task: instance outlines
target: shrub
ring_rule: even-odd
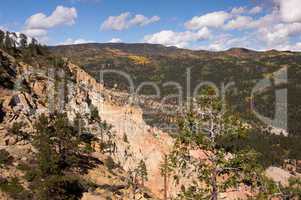
[[[10,196],[11,198],[15,199],[19,200],[17,199],[27,200],[32,199],[30,194],[29,191],[25,190],[21,184],[20,183],[18,178],[15,177],[9,180],[3,179],[0,182],[0,190],[4,192]]]
[[[96,107],[92,105],[91,105],[90,109],[91,115],[91,120],[94,121],[100,121],[99,113],[97,107]]]
[[[26,125],[25,124],[24,122],[15,122],[9,131],[14,135],[17,137],[17,141],[22,140],[28,140],[29,138],[29,134],[23,131],[22,132],[22,128]]]
[[[129,143],[128,138],[125,132],[123,136],[123,140],[125,143]]]
[[[75,177],[67,176],[50,176],[40,185],[37,188],[37,195],[38,199],[43,200],[55,199],[60,200],[77,200],[81,199],[82,195],[83,192],[87,191],[87,190],[84,183],[79,179]]]
[[[5,149],[1,149],[0,152],[0,166],[5,165],[11,164],[10,163],[12,159],[12,158],[9,153],[9,151],[8,153]]]
[[[110,157],[107,157],[106,161],[105,159],[105,164],[109,170],[110,171],[112,172],[113,169],[117,168],[117,165],[112,158],[113,157],[108,156]]]

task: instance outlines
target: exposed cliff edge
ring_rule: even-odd
[[[165,154],[169,153],[173,145],[173,139],[169,134],[162,131],[147,124],[144,120],[141,108],[134,106],[128,101],[121,103],[115,98],[123,94],[107,89],[81,68],[65,59],[60,67],[34,67],[25,63],[17,61],[15,58],[0,49],[0,61],[1,67],[0,72],[1,86],[0,91],[1,95],[0,100],[1,104],[0,115],[0,149],[6,149],[14,158],[14,164],[7,169],[1,169],[1,173],[7,177],[12,176],[22,176],[22,171],[18,170],[16,166],[22,161],[26,161],[32,154],[35,150],[29,142],[20,142],[10,135],[9,131],[14,122],[19,122],[21,121],[26,123],[25,130],[29,132],[33,132],[33,124],[42,113],[48,113],[55,110],[66,112],[70,121],[73,121],[78,113],[84,116],[92,116],[91,106],[97,108],[98,113],[102,121],[105,121],[112,126],[112,130],[116,136],[114,140],[115,151],[106,154],[97,151],[91,154],[101,161],[106,160],[109,155],[121,168],[110,171],[101,163],[87,173],[84,178],[90,180],[98,185],[97,189],[92,192],[89,191],[83,194],[82,200],[104,199],[108,197],[127,199],[132,199],[131,189],[127,184],[127,178],[130,172],[134,170],[142,159],[145,162],[148,178],[141,190],[146,191],[137,199],[151,199],[162,198],[163,194],[164,180],[160,173],[160,168]],[[239,198],[246,199],[250,193],[246,187],[243,186],[237,190],[221,195],[228,199],[232,199]],[[170,177],[169,184],[169,196],[175,195],[180,188],[176,187]],[[89,130],[98,137],[101,137],[94,123],[88,123]],[[202,155],[201,152],[195,152],[197,157]],[[100,148],[98,144],[95,144],[96,149]],[[26,186],[26,180],[23,184]],[[122,195],[116,191],[122,192]],[[186,180],[182,180],[184,184]]]
[[[68,114],[70,121],[72,121],[78,112],[83,116],[91,114],[90,106],[93,105],[98,108],[99,114],[102,120],[113,126],[112,130],[116,135],[116,151],[112,156],[115,162],[122,166],[125,171],[129,171],[133,170],[141,160],[145,161],[148,173],[148,180],[145,185],[158,197],[162,193],[163,181],[160,175],[160,165],[162,161],[162,156],[169,151],[172,141],[168,134],[161,131],[148,125],[143,121],[141,109],[130,105],[122,106],[117,105],[110,101],[110,92],[108,91],[92,77],[79,67],[67,61],[65,64],[65,72],[58,69],[39,69],[18,61],[0,49],[0,59],[2,63],[2,67],[1,79],[10,86],[5,85],[1,87],[2,117],[1,131],[3,135],[1,138],[1,148],[5,148],[16,143],[12,137],[9,137],[7,132],[9,128],[14,122],[19,121],[26,122],[28,131],[32,131],[33,124],[40,114],[49,112],[52,109],[61,109]],[[62,82],[58,84],[54,78],[52,73],[57,74],[58,72],[68,77]],[[63,96],[56,95],[56,91],[60,84],[65,85]],[[126,134],[127,142],[123,141]],[[102,155],[95,153],[95,157]],[[101,173],[95,171],[90,173]]]

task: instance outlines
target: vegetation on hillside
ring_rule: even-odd
[[[300,71],[301,54],[297,52],[280,52],[276,51],[258,52],[245,49],[232,49],[222,52],[194,51],[159,45],[143,44],[82,44],[80,45],[75,45],[52,47],[51,51],[59,55],[63,55],[69,58],[74,62],[82,66],[97,79],[99,76],[99,71],[103,69],[113,69],[128,73],[133,80],[136,88],[143,82],[151,81],[158,85],[162,98],[166,97],[171,94],[178,94],[179,92],[175,86],[164,86],[163,84],[167,82],[172,81],[181,85],[183,90],[183,103],[185,100],[187,91],[187,72],[190,68],[191,80],[191,95],[198,84],[204,81],[210,81],[216,84],[219,89],[221,89],[221,84],[235,83],[226,92],[226,100],[231,109],[254,128],[247,137],[243,143],[256,149],[260,153],[261,163],[265,166],[272,164],[280,166],[284,159],[301,159],[301,154],[299,150],[301,133],[301,127],[299,122],[300,116],[300,81],[301,69]],[[275,114],[275,91],[285,87],[288,91],[288,129],[291,136],[287,137],[281,135],[277,136],[267,133],[262,129],[266,128],[255,116],[251,108],[251,100],[253,100],[256,110],[263,115],[267,117],[273,118]],[[177,113],[167,114],[157,111],[145,114],[144,115],[146,122],[154,126],[160,126],[162,121],[173,127],[176,124],[169,122],[176,117]],[[104,76],[105,87],[116,88],[122,90],[128,90],[129,84],[124,77],[114,74],[108,74]],[[272,84],[266,91],[251,98],[251,94],[252,90],[257,83],[264,78],[270,79]],[[272,78],[273,73],[285,67],[287,67],[288,73],[288,79],[286,84],[275,86],[275,82]],[[128,59],[129,54],[147,58],[151,62],[143,65],[135,63]],[[154,88],[146,86],[140,92],[143,94],[155,94]],[[169,99],[168,103],[174,104],[178,102],[177,97]],[[147,106],[141,105],[145,112],[151,110]],[[280,159],[275,152],[284,152]],[[230,144],[235,142],[240,143],[239,139],[232,141],[228,141]]]
[[[269,199],[275,196],[286,199],[288,195],[290,199],[300,197],[300,188],[299,183],[292,180],[289,187],[284,188],[267,179],[264,175],[262,167],[258,159],[258,153],[251,147],[245,146],[238,148],[234,145],[230,145],[226,148],[218,143],[221,138],[231,140],[238,137],[242,143],[248,134],[246,129],[240,119],[234,116],[230,112],[223,110],[221,102],[211,95],[206,95],[200,100],[201,106],[190,111],[179,121],[180,131],[176,138],[173,150],[169,156],[162,165],[162,173],[164,176],[172,174],[176,183],[181,184],[181,192],[178,194],[177,199],[206,199],[215,200],[219,199],[220,194],[231,189],[237,189],[243,184],[249,187],[256,199]],[[190,180],[190,184],[184,184],[180,181],[184,177]]]

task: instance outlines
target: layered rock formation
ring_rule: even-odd
[[[116,187],[123,187],[127,180],[121,180],[120,176],[126,179],[126,173],[135,169],[141,160],[145,162],[148,174],[148,180],[144,185],[150,190],[154,197],[140,197],[145,199],[149,199],[157,197],[162,198],[163,194],[164,180],[160,173],[160,167],[162,163],[164,155],[169,153],[173,145],[173,140],[168,133],[162,131],[147,124],[143,118],[143,112],[141,108],[132,104],[132,95],[109,90],[99,83],[80,67],[73,64],[65,59],[64,69],[56,68],[37,68],[18,61],[1,50],[0,51],[1,72],[0,76],[1,80],[0,97],[1,102],[0,117],[0,148],[8,149],[10,153],[16,157],[18,161],[25,160],[26,156],[35,151],[30,144],[21,144],[13,137],[9,136],[8,131],[14,122],[21,121],[26,123],[24,130],[28,132],[33,132],[33,124],[40,114],[56,110],[68,113],[69,121],[73,121],[78,112],[83,116],[91,116],[91,106],[96,107],[102,120],[113,126],[112,130],[116,136],[115,141],[116,151],[111,155],[115,162],[122,166],[123,172],[116,172],[117,176],[109,172],[101,165],[90,171],[85,178],[104,186],[98,189],[96,193],[85,193],[83,197],[84,200],[100,199],[104,196],[110,196],[113,192],[105,189],[110,185]],[[238,190],[229,191],[221,196],[226,199],[235,199],[240,198],[245,199],[251,195],[248,188],[242,185]],[[179,188],[175,186],[172,180],[169,180],[169,196],[174,196],[177,192]],[[10,173],[17,175],[22,172],[15,170],[14,166],[13,169],[0,172],[10,177]],[[159,106],[157,102],[148,100],[141,96],[140,99],[155,108]],[[97,129],[92,124],[89,131],[100,137]],[[121,199],[130,199],[130,191],[124,190],[125,195]],[[94,153],[95,157],[103,160],[104,154]],[[196,158],[202,155],[202,152],[196,152]],[[127,140],[123,139],[126,135]],[[181,181],[185,183],[186,179]],[[113,178],[105,178],[109,176]]]

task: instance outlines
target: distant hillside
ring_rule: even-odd
[[[201,81],[208,80],[219,84],[234,81],[236,90],[229,91],[228,100],[234,109],[243,115],[244,119],[238,117],[236,121],[251,131],[243,136],[218,137],[212,150],[207,151],[200,146],[199,151],[189,147],[186,158],[191,161],[198,160],[202,163],[211,163],[212,159],[208,157],[214,154],[215,148],[225,152],[221,158],[231,159],[236,157],[235,152],[253,149],[258,157],[247,173],[252,172],[252,180],[247,176],[236,185],[249,186],[253,183],[254,169],[258,169],[260,174],[269,166],[282,166],[293,174],[281,169],[273,167],[269,177],[286,183],[290,177],[298,179],[300,170],[301,151],[300,136],[292,134],[288,136],[271,134],[265,131],[246,108],[249,93],[256,80],[268,77],[274,72],[284,67],[289,62],[289,68],[295,70],[288,86],[297,92],[299,72],[298,63],[299,55],[295,53],[274,51],[262,53],[243,49],[234,49],[224,52],[195,51],[144,44],[93,44],[74,46],[48,48],[37,43],[19,46],[13,45],[16,40],[5,39],[0,42],[0,199],[79,199],[84,200],[101,199],[156,199],[163,195],[163,191],[169,188],[169,197],[175,196],[198,175],[194,169],[169,175],[169,159],[167,155],[172,151],[175,140],[174,136],[155,126],[154,121],[162,122],[172,119],[175,125],[182,117],[169,115],[158,110],[164,104],[158,103],[159,98],[150,98],[144,95],[139,95],[134,99],[139,101],[141,108],[123,101],[130,97],[129,93],[118,91],[128,89],[126,82],[115,74],[105,77],[106,85],[115,89],[108,89],[91,77],[86,71],[97,77],[99,69],[117,69],[129,73],[134,80],[136,88],[142,81],[151,81],[163,90],[162,97],[177,92],[174,87],[164,88],[165,81],[174,81],[186,87],[186,69],[191,69],[192,89]],[[272,110],[273,96],[272,90],[268,90],[258,98],[256,104],[262,112]],[[249,195],[244,186],[222,193],[226,200],[238,194]],[[85,70],[60,56],[68,54],[69,58],[86,66]],[[171,110],[178,110],[174,99],[164,103]],[[298,98],[295,98],[295,123],[299,119]],[[194,125],[188,116],[187,125],[195,136]],[[241,160],[239,155],[233,162],[234,169],[240,170],[236,163]],[[153,94],[152,88],[144,88],[142,94]],[[178,128],[180,124],[171,133],[186,136]],[[237,130],[229,123],[232,132],[243,133],[242,129]],[[174,185],[174,181],[164,182],[173,177],[179,184]],[[260,185],[265,189],[265,180],[259,180]],[[181,146],[175,146],[176,152],[182,152]],[[243,160],[241,165],[249,165],[247,160]],[[181,159],[170,157],[175,162]],[[148,109],[154,112],[145,114]],[[201,119],[199,124],[206,124]],[[225,184],[217,179],[220,185]],[[146,51],[141,50],[144,45]]]
[[[173,47],[166,47],[161,45],[149,44],[132,44],[116,43],[98,44],[95,43],[91,44],[85,44],[51,47],[51,49],[55,54],[64,56],[69,58],[74,62],[82,66],[97,79],[99,76],[99,70],[104,69],[111,69],[120,70],[131,75],[136,86],[145,81],[151,81],[157,84],[161,90],[164,96],[177,92],[176,87],[163,87],[163,84],[170,80],[178,83],[184,88],[184,99],[187,93],[186,84],[186,75],[187,69],[191,69],[191,83],[192,91],[201,81],[212,81],[220,88],[222,83],[234,82],[235,86],[227,95],[229,101],[232,107],[244,115],[245,119],[254,119],[253,115],[250,111],[250,96],[252,89],[257,82],[262,79],[270,76],[275,72],[285,67],[288,67],[288,80],[289,128],[291,133],[299,134],[301,127],[297,121],[300,116],[300,95],[297,91],[300,86],[301,82],[298,78],[301,72],[300,67],[301,53],[284,51],[286,52],[281,52],[273,50],[264,52],[260,52],[239,48],[235,48],[220,52],[200,51],[195,51]],[[266,116],[273,117],[275,107],[274,95],[275,85],[270,90],[259,96],[255,101],[257,109]],[[105,76],[104,80],[107,87],[116,87],[122,90],[128,90],[128,83],[121,77],[114,75]],[[153,94],[154,90],[149,87],[144,87],[143,94]]]

